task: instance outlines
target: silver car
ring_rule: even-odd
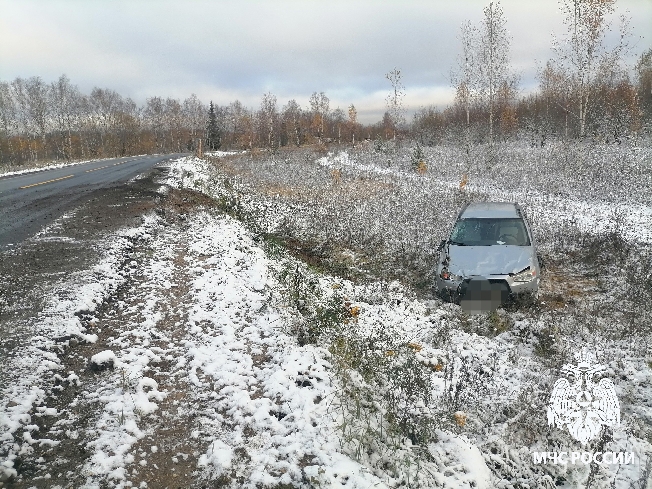
[[[502,202],[469,203],[459,214],[448,240],[442,241],[439,247],[440,254],[436,274],[436,289],[443,298],[460,303],[464,309],[470,312],[483,312],[493,310],[508,300],[525,296],[536,297],[538,293],[540,266],[533,237],[523,213],[517,204]]]

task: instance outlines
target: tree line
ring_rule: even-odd
[[[313,93],[306,109],[292,99],[279,110],[276,95],[264,93],[259,109],[247,108],[238,100],[223,106],[202,103],[194,94],[183,100],[150,96],[142,107],[109,88],[95,88],[88,94],[83,93],[63,74],[57,81],[48,84],[37,76],[8,82],[0,81],[0,163],[16,165],[42,160],[68,160],[196,150],[200,143],[207,149],[249,149],[263,146],[272,147],[348,141],[378,133],[378,128],[357,123],[357,109],[352,104],[346,112],[338,108],[331,110],[329,98],[323,92]]]
[[[440,140],[450,129],[467,147],[477,142],[493,143],[515,138],[528,138],[533,144],[544,145],[548,139],[588,138],[607,143],[650,135],[652,128],[652,49],[645,50],[634,67],[628,66],[627,59],[631,53],[629,20],[622,15],[615,26],[616,0],[561,0],[560,5],[566,30],[561,36],[552,38],[553,56],[538,71],[539,87],[534,93],[524,94],[519,91],[519,78],[510,65],[510,37],[505,16],[499,2],[491,2],[483,11],[482,21],[476,25],[470,22],[463,24],[459,36],[462,47],[452,78],[456,92],[455,103],[441,114],[431,109],[419,113],[421,131],[429,136],[438,135]],[[608,41],[609,32],[618,31],[618,41]]]
[[[39,77],[17,78],[11,82],[0,82],[0,162],[20,165],[26,162],[41,160],[68,160],[162,152],[185,151],[190,141],[204,136],[206,115],[205,105],[194,95],[183,101],[171,98],[151,97],[140,108],[132,99],[123,97],[115,91],[107,88],[94,88],[90,94],[84,94],[63,74],[57,81],[48,84]]]
[[[538,72],[539,86],[533,93],[520,93],[519,80],[510,63],[510,38],[505,17],[499,2],[491,2],[483,11],[483,20],[478,24],[465,22],[460,29],[461,52],[451,77],[456,96],[452,105],[443,110],[433,106],[419,108],[408,122],[403,101],[405,93],[401,72],[396,68],[384,76],[392,86],[386,99],[387,109],[381,121],[368,125],[358,123],[356,106],[351,105],[345,110],[331,107],[330,100],[324,92],[313,92],[305,108],[293,99],[280,107],[276,96],[270,92],[263,94],[259,108],[247,108],[238,100],[225,105],[205,104],[194,94],[185,99],[150,97],[142,106],[108,88],[95,88],[86,95],[64,75],[50,84],[37,77],[0,82],[0,163],[18,165],[37,160],[67,160],[195,150],[199,143],[210,150],[294,146],[316,143],[356,143],[363,139],[392,139],[410,137],[424,145],[459,144],[468,148],[474,144],[492,144],[518,139],[542,146],[552,139],[590,138],[601,142],[616,143],[652,135],[652,49],[645,50],[634,67],[626,66],[629,27],[625,18],[621,19],[619,43],[608,47],[604,39],[612,27],[610,17],[615,11],[615,0],[561,0],[566,30],[561,37],[552,39],[554,55]]]

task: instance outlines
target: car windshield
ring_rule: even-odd
[[[519,218],[470,218],[457,220],[450,237],[450,243],[455,245],[472,246],[507,245],[526,246],[530,246],[530,241],[523,221]]]

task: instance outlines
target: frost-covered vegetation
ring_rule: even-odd
[[[470,481],[488,487],[643,487],[650,472],[652,444],[651,378],[652,294],[651,216],[649,171],[652,154],[649,149],[566,144],[537,148],[504,145],[489,164],[480,148],[468,158],[454,147],[419,148],[420,169],[414,165],[415,146],[405,142],[399,147],[385,143],[326,153],[311,149],[251,153],[206,161],[189,160],[182,164],[182,184],[215,197],[221,208],[241,220],[266,241],[267,252],[282,249],[294,256],[276,272],[287,305],[296,312],[288,327],[301,344],[312,344],[327,349],[339,391],[332,402],[343,450],[393,487],[402,483],[411,487],[474,487]],[[531,220],[545,266],[539,302],[530,307],[500,309],[485,316],[466,316],[456,305],[442,303],[430,293],[435,250],[462,204],[472,200],[507,200],[519,202]],[[583,448],[562,431],[547,425],[545,411],[560,368],[585,346],[607,367],[621,402],[622,424]],[[635,465],[537,465],[532,462],[532,451],[590,450],[634,451],[641,460]],[[462,449],[454,443],[468,443],[469,459],[446,459]],[[479,469],[474,450],[479,450],[489,471],[485,474]],[[459,474],[469,472],[467,481]]]
[[[13,381],[0,394],[0,487],[158,487],[174,479],[181,487],[311,488],[315,487],[578,488],[645,488],[651,473],[652,431],[652,320],[652,228],[646,175],[652,152],[642,148],[564,145],[535,148],[508,145],[467,155],[456,147],[421,147],[404,140],[398,145],[382,141],[354,148],[316,146],[276,152],[217,153],[174,161],[155,184],[154,211],[147,213],[141,226],[104,237],[105,257],[96,267],[62,279],[43,293],[46,307],[33,318],[33,336],[8,359]],[[521,203],[534,229],[544,265],[539,300],[532,304],[510,305],[489,314],[470,316],[431,293],[436,249],[463,203],[473,200],[509,200]],[[620,403],[620,425],[606,428],[584,447],[561,428],[549,426],[546,411],[561,368],[583,349],[606,369]],[[632,464],[536,463],[534,453],[564,451],[634,453]],[[68,239],[63,223],[67,215],[33,240]],[[595,183],[586,168],[603,172]]]

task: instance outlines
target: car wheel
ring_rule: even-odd
[[[445,302],[453,302],[453,299],[449,290],[448,289],[444,289],[442,290],[438,290],[437,292],[437,296],[442,300]]]
[[[534,306],[538,304],[538,300],[539,294],[537,289],[537,291],[520,294],[517,298],[517,301],[520,305],[528,307]]]

